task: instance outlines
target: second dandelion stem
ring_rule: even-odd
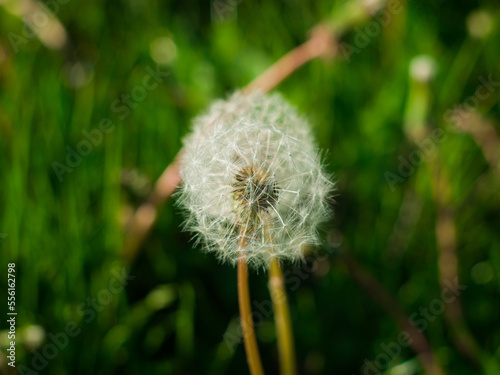
[[[290,314],[287,298],[283,274],[278,260],[273,259],[269,269],[269,287],[274,309],[277,334],[277,338],[279,354],[281,366],[281,375],[296,375],[296,367],[295,352]]]
[[[264,375],[263,369],[258,349],[254,328],[252,318],[252,314],[248,281],[248,266],[245,259],[241,258],[238,262],[238,294],[242,331],[247,360],[251,375]]]

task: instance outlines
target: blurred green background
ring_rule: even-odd
[[[147,196],[154,183],[179,150],[192,118],[212,102],[249,83],[281,56],[306,40],[309,30],[322,21],[339,25],[347,17],[343,1],[322,0],[306,1],[292,0],[257,2],[248,0],[184,1],[106,1],[61,0],[45,2],[56,18],[49,18],[39,3],[2,0],[0,4],[0,275],[0,344],[7,349],[7,263],[16,262],[17,360],[19,374],[248,374],[243,344],[238,344],[238,309],[235,269],[194,248],[189,233],[181,232],[182,214],[169,202],[163,207],[151,232],[132,261],[124,259],[125,223]],[[434,307],[423,330],[445,374],[498,374],[500,359],[500,179],[498,134],[500,130],[500,11],[497,1],[398,1],[393,4],[398,10],[386,23],[381,12],[374,14],[375,24],[359,23],[343,34],[336,59],[310,61],[276,89],[310,119],[329,170],[336,178],[335,216],[324,226],[325,244],[303,265],[285,265],[300,374],[375,374],[407,375],[425,373],[414,352],[405,346],[385,364],[383,347],[395,342],[402,328],[354,279],[343,258],[348,253],[384,286],[414,323],[423,316],[422,309]],[[457,251],[459,284],[468,287],[459,294],[466,325],[478,348],[469,359],[454,336],[464,328],[440,311],[442,268],[437,261],[450,240]],[[279,373],[273,317],[265,312],[256,330],[266,373]],[[266,272],[251,272],[251,297],[259,304],[269,304]],[[421,149],[424,161],[405,177],[397,170]],[[419,147],[433,129],[442,129],[442,137],[429,152]],[[446,178],[444,198],[434,195],[436,169]],[[16,374],[7,364],[6,350],[1,350],[0,373]],[[457,235],[439,224],[442,218],[450,217]],[[451,118],[460,118],[469,131],[459,129]],[[482,138],[474,132],[474,125],[488,130]],[[25,23],[38,23],[38,36]],[[74,156],[67,157],[80,147],[85,156]],[[85,148],[86,133],[94,142]],[[375,363],[376,371],[362,366]],[[459,115],[458,108],[472,109]],[[31,22],[28,13],[39,16]]]

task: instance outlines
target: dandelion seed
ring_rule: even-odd
[[[215,252],[221,260],[234,263],[242,257],[249,263],[257,267],[268,266],[273,258],[296,260],[302,258],[302,245],[318,243],[317,226],[328,218],[331,212],[328,199],[334,185],[323,169],[319,153],[311,134],[309,124],[279,94],[267,95],[258,92],[247,96],[236,92],[226,101],[216,101],[207,113],[195,119],[192,133],[186,137],[180,172],[184,182],[179,195],[179,205],[187,211],[186,229],[196,232],[197,239],[205,244],[207,250]],[[240,247],[244,236],[245,248]]]

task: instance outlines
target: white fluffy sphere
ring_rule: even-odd
[[[297,110],[277,94],[267,95],[257,92],[246,96],[238,92],[225,101],[216,101],[205,114],[195,119],[192,133],[186,137],[184,151],[181,157],[180,172],[183,182],[178,198],[179,204],[187,213],[186,228],[195,232],[208,251],[216,252],[220,259],[234,263],[243,257],[248,263],[257,267],[268,265],[272,258],[297,260],[303,257],[302,245],[318,243],[317,225],[326,220],[331,214],[328,199],[334,185],[323,169],[319,152],[311,134],[309,123],[297,114]]]

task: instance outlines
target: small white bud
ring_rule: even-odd
[[[425,83],[433,79],[436,73],[437,69],[436,63],[434,59],[430,56],[426,55],[419,55],[411,60],[410,65],[410,75],[414,80],[418,82]]]
[[[485,10],[478,10],[471,13],[467,18],[466,22],[468,31],[470,35],[474,38],[479,39],[483,39],[489,35],[492,32],[494,24],[494,20],[492,16]]]
[[[302,258],[302,245],[318,243],[317,226],[328,218],[331,212],[328,199],[333,188],[333,183],[323,169],[318,149],[312,137],[309,124],[279,94],[267,95],[257,92],[246,96],[236,92],[226,101],[216,101],[205,114],[195,119],[192,133],[185,138],[185,145],[181,160],[180,173],[184,182],[179,193],[179,203],[187,212],[186,228],[197,233],[198,240],[205,244],[207,250],[216,252],[220,259],[234,263],[241,257],[256,267],[268,265],[272,258],[296,260]],[[242,238],[247,245],[241,247]]]

